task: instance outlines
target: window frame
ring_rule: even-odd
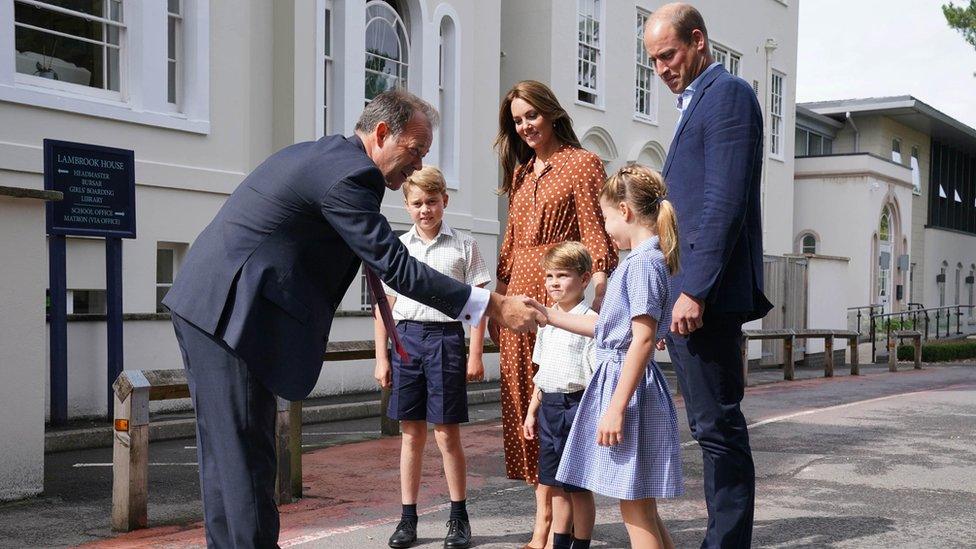
[[[403,89],[409,89],[411,70],[412,49],[410,33],[405,20],[395,6],[384,0],[369,0],[363,7],[364,13],[374,6],[380,6],[390,11],[395,17],[393,28],[396,34],[398,28],[402,31],[403,43],[400,44],[400,59],[396,60],[390,59],[403,67],[403,76],[397,75],[397,81]],[[363,44],[365,55],[365,60],[368,64],[369,56],[382,57],[366,50],[365,43],[369,27],[374,19],[368,19],[368,13],[364,26]],[[364,87],[364,105],[368,105],[370,101],[366,96],[365,77],[376,71],[365,66]],[[386,88],[386,92],[392,88]]]
[[[735,76],[740,76],[742,54],[714,40],[710,40],[710,47],[715,61],[720,62],[726,69],[729,73]]]
[[[636,39],[634,70],[635,91],[633,109],[635,119],[657,125],[658,121],[659,100],[658,93],[658,78],[654,67],[643,45],[643,32],[644,24],[653,12],[637,6],[636,11],[637,22],[639,27]],[[649,113],[639,110],[639,104],[642,92],[644,95],[645,105],[650,111]],[[641,85],[642,71],[649,75],[645,82],[647,87]]]
[[[770,122],[769,157],[777,160],[784,161],[785,157],[785,141],[784,137],[786,126],[786,114],[784,106],[785,102],[786,75],[774,69],[770,74],[770,84],[769,88],[770,100]],[[777,78],[779,81],[779,89],[777,95]],[[779,127],[779,130],[777,134],[777,127]]]
[[[576,95],[576,104],[603,109],[605,100],[604,95],[604,69],[605,41],[604,37],[605,7],[605,0],[577,0],[576,21],[577,48]],[[593,65],[593,77],[596,82],[596,87],[588,87],[581,83],[581,77],[583,73],[584,64]],[[598,30],[591,35],[585,30],[583,39],[593,38],[594,44],[581,39],[580,32],[581,24],[586,28],[584,18],[597,23]],[[593,59],[588,59],[581,56],[585,47],[593,51]],[[592,7],[592,15],[583,12],[583,7]],[[589,94],[593,97],[592,101],[582,98],[580,94]]]
[[[17,73],[14,55],[0,55],[0,101],[132,123],[202,134],[210,134],[210,0],[183,0],[183,54],[193,63],[185,63],[181,74],[184,84],[183,103],[178,110],[167,101],[167,3],[121,0],[122,16],[126,26],[120,37],[120,92],[114,92]],[[12,52],[15,42],[14,0],[0,1],[0,43],[7,44]]]

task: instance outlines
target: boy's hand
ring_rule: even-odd
[[[528,414],[525,419],[523,425],[523,435],[525,439],[530,440],[535,438],[536,423],[536,419],[534,414]]]
[[[660,338],[657,342],[655,346],[656,349],[660,351],[664,351],[666,348],[666,342],[664,338]]]
[[[374,371],[374,377],[382,389],[383,388],[387,388],[391,386],[391,374],[392,370],[390,360],[377,360]]]
[[[597,443],[601,446],[614,446],[620,443],[622,439],[623,413],[610,409],[608,409],[604,414],[599,423],[597,435]]]
[[[484,378],[484,366],[482,356],[469,356],[467,363],[467,382],[482,381]]]
[[[500,332],[501,326],[493,319],[488,319],[487,330],[492,340],[496,345],[500,343]]]

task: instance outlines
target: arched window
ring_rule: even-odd
[[[807,254],[816,254],[816,239],[814,235],[808,233],[802,237],[801,245],[802,249],[801,248],[802,253]]]
[[[961,304],[961,284],[962,280],[961,278],[963,267],[962,263],[958,263],[955,272],[955,299],[954,304]]]
[[[599,156],[603,161],[605,166],[607,166],[618,158],[616,146],[610,134],[604,129],[600,127],[593,127],[586,132],[581,139],[581,143],[583,147]]]
[[[937,277],[936,283],[937,282],[939,301],[939,306],[941,307],[946,305],[946,294],[945,289],[946,285],[945,280],[948,267],[948,261],[943,261],[940,269],[940,273]]]
[[[458,63],[457,29],[454,19],[445,15],[441,20],[439,32],[438,107],[442,118],[439,130],[438,161],[449,188],[458,188],[458,140],[459,136],[458,119]]]
[[[406,89],[408,78],[410,51],[409,37],[403,19],[392,4],[384,0],[372,0],[366,4],[365,47],[365,102],[369,103],[374,97],[385,91],[399,87]]]
[[[891,240],[890,228],[891,220],[890,211],[887,205],[885,206],[882,212],[879,228],[879,239],[883,242],[890,242]]]

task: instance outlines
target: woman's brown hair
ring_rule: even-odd
[[[533,80],[525,80],[514,85],[505,96],[501,104],[499,114],[499,130],[494,143],[503,171],[503,178],[499,194],[507,194],[513,191],[513,179],[516,168],[531,159],[534,152],[517,133],[511,112],[511,102],[517,98],[526,101],[540,114],[554,123],[554,137],[561,142],[578,148],[582,147],[572,125],[572,120],[566,111],[562,108],[552,90],[544,84]]]
[[[674,275],[679,269],[679,246],[676,213],[672,204],[666,198],[666,187],[662,176],[653,169],[634,163],[623,167],[608,178],[600,194],[600,199],[614,204],[625,202],[634,210],[639,218],[655,227],[660,240],[660,246],[670,273]]]

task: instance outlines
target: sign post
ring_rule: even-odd
[[[122,238],[136,238],[135,211],[134,152],[130,150],[44,139],[44,167],[45,189],[64,193],[64,201],[47,204],[47,231],[49,238],[49,264],[51,303],[50,327],[51,373],[51,421],[55,426],[67,421],[67,360],[65,235],[106,237],[107,393],[108,416],[112,418],[114,397],[112,384],[123,368],[122,307]]]

